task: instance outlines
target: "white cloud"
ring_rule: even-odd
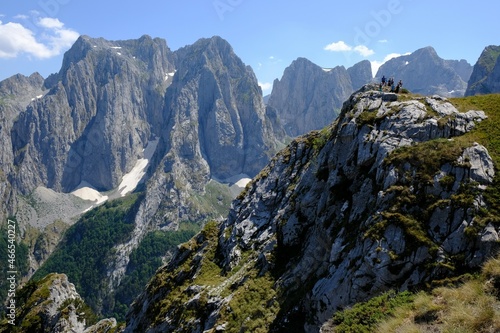
[[[400,57],[400,56],[412,54],[409,52],[404,54],[395,53],[391,53],[385,56],[383,60],[381,61],[371,61],[372,72],[375,77],[377,73],[379,68],[386,62],[394,58]]]
[[[77,32],[64,27],[64,24],[57,19],[51,18],[41,18],[35,21],[37,25],[40,29],[33,31],[19,23],[9,22],[4,24],[0,21],[0,58],[14,58],[22,54],[32,55],[38,58],[49,58],[60,54],[72,45],[79,36]]]
[[[376,76],[379,69],[382,66],[383,62],[379,61],[371,61],[372,74],[374,78]]]
[[[269,92],[270,92],[270,91],[272,87],[272,83],[264,83],[260,82],[258,83],[261,88],[264,94],[264,92]]]
[[[326,45],[324,48],[324,50],[336,52],[340,52],[351,51],[352,49],[352,47],[348,45],[343,41],[339,41]]]
[[[282,59],[278,58],[274,56],[269,56],[267,64],[268,66],[269,64],[274,65],[282,62]]]
[[[378,41],[380,43],[388,43],[388,40],[387,39],[383,39]]]
[[[397,58],[401,56],[411,54],[409,53],[402,54],[396,53],[389,53],[391,54],[386,55],[383,61],[384,63],[394,58]]]
[[[367,47],[363,45],[359,45],[355,47],[354,50],[364,57],[367,57],[374,54],[375,52]]]
[[[52,18],[46,17],[45,18],[41,18],[39,21],[39,25],[42,27],[50,29],[62,29],[64,26],[65,25],[56,18]]]
[[[351,46],[347,44],[343,41],[339,41],[326,45],[324,48],[324,50],[335,52],[345,52],[354,51],[364,57],[367,57],[374,54],[375,52],[364,45],[358,45],[354,47]]]

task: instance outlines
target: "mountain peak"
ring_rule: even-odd
[[[344,101],[353,91],[372,79],[370,62],[366,61],[357,64],[347,70],[344,66],[338,66],[331,68],[323,68],[303,57],[299,57],[290,64],[284,71],[282,78],[274,81],[271,95],[267,103],[268,107],[275,110],[287,135],[294,137],[304,134],[312,130],[320,129],[328,125],[337,116]]]
[[[428,46],[417,50],[410,54],[391,59],[382,65],[379,69],[376,75],[376,81],[380,82],[383,75],[387,77],[392,77],[397,81],[402,80],[404,87],[415,93],[426,95],[432,95],[436,94],[447,97],[458,97],[464,95],[471,66],[467,63],[445,60],[439,57],[433,47]]]
[[[418,55],[419,54],[428,54],[432,56],[438,56],[436,51],[434,47],[430,46],[426,46],[426,47],[421,48],[415,51],[414,53]]]
[[[484,49],[475,65],[467,86],[466,96],[481,94],[497,93],[500,92],[500,46],[490,45]]]

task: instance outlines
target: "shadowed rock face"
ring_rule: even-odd
[[[35,73],[28,77],[18,74],[0,82],[0,141],[2,144],[0,146],[0,197],[3,203],[0,207],[0,218],[3,222],[9,213],[10,208],[14,206],[16,200],[13,194],[13,190],[8,179],[14,168],[14,156],[11,137],[11,129],[15,120],[21,112],[25,110],[27,105],[34,100],[43,96],[47,91],[44,87],[44,81],[41,75]]]
[[[265,109],[262,99],[262,95],[255,76],[250,68],[245,66],[241,60],[236,56],[227,42],[220,38],[216,37],[210,39],[203,39],[192,45],[177,51],[177,72],[172,85],[166,96],[166,109],[171,113],[167,125],[168,129],[163,131],[163,140],[170,142],[171,148],[180,159],[194,158],[201,159],[209,166],[209,175],[217,179],[225,179],[240,173],[255,175],[269,159],[265,152],[272,148],[272,134],[266,124]]]
[[[468,82],[468,86],[465,95],[470,96],[474,95],[496,93],[500,92],[500,46],[493,46],[493,45],[485,48],[474,66],[472,74]]]
[[[161,118],[164,92],[169,82],[164,80],[166,73],[173,72],[174,68],[169,59],[172,55],[164,41],[145,36],[138,40],[113,42],[81,36],[66,54],[60,72],[47,80],[49,91],[45,96],[32,102],[15,123],[12,130],[12,142],[19,171],[15,177],[16,188],[26,194],[38,186],[43,185],[61,191],[70,191],[84,181],[101,190],[109,190],[117,186],[123,174],[130,170],[153,133],[158,131]]]
[[[300,327],[300,331],[317,332],[336,310],[390,289],[406,290],[452,274],[448,264],[460,270],[469,270],[480,265],[496,246],[498,231],[493,226],[479,227],[472,236],[469,232],[481,207],[485,207],[482,191],[492,183],[495,171],[486,148],[478,144],[464,145],[452,139],[469,131],[486,117],[483,111],[458,112],[445,98],[433,97],[386,102],[374,86],[367,86],[350,97],[344,104],[338,121],[326,129],[297,138],[268,164],[235,202],[227,218],[220,225],[212,225],[180,249],[169,264],[158,271],[146,290],[135,302],[128,316],[126,332],[137,330],[152,332],[183,330],[198,332],[211,329],[232,329],[258,322],[270,331],[285,332]],[[260,311],[237,316],[243,309],[242,296],[246,294],[258,299],[255,305]],[[463,202],[458,199],[464,188],[473,186],[471,201]]]

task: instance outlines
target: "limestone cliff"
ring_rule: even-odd
[[[112,277],[112,287],[118,284],[125,271],[129,255],[149,230],[175,230],[181,222],[191,221],[201,223],[210,218],[222,218],[227,213],[229,190],[220,183],[234,183],[242,177],[253,177],[262,169],[276,149],[273,134],[267,124],[265,108],[255,75],[234,53],[228,43],[219,37],[203,39],[192,45],[176,51],[176,73],[165,97],[165,123],[161,135],[155,161],[151,169],[151,178],[147,184],[145,197],[140,206],[135,222],[135,229],[130,240],[117,246],[117,259],[109,270]]]
[[[168,83],[168,73],[173,72],[173,66],[169,60],[170,52],[164,40],[155,39],[145,36],[138,40],[113,42],[81,36],[65,55],[60,72],[46,81],[50,90],[41,98],[34,100],[19,116],[12,129],[12,139],[15,157],[15,164],[18,170],[14,176],[14,186],[24,194],[28,194],[41,185],[60,191],[71,191],[84,182],[99,190],[111,190],[119,184],[122,176],[131,170],[146,145],[153,135],[159,131],[163,95]]]
[[[485,147],[471,140],[468,134],[481,122],[489,121],[484,111],[470,110],[462,113],[444,97],[388,96],[378,92],[375,87],[366,86],[346,100],[337,122],[323,129],[298,138],[276,156],[253,180],[234,203],[228,217],[221,222],[210,222],[199,235],[180,247],[171,262],[159,270],[144,292],[134,303],[128,315],[125,332],[235,332],[241,331],[300,332],[318,332],[337,310],[390,289],[402,290],[418,288],[432,281],[475,269],[496,249],[499,240],[497,220],[488,213],[489,201],[484,197],[495,176],[493,161]]]
[[[209,218],[218,218],[226,215],[230,202],[242,185],[262,169],[277,150],[274,133],[279,124],[272,113],[266,111],[261,92],[252,69],[244,64],[226,41],[219,37],[207,38],[173,52],[169,49],[165,40],[146,36],[134,40],[112,41],[82,35],[64,56],[60,71],[45,79],[35,73],[30,77],[16,76],[0,83],[0,135],[7,143],[0,148],[0,196],[10,204],[1,207],[0,216],[12,216],[17,219],[20,232],[17,238],[29,244],[30,275],[43,264],[57,244],[62,232],[79,219],[83,213],[108,200],[124,196],[135,190],[144,192],[133,217],[134,229],[120,244],[107,244],[114,248],[113,255],[104,267],[92,267],[106,276],[103,280],[110,295],[120,283],[126,271],[130,254],[149,232],[160,230],[176,230],[181,222],[199,226]]]
[[[47,91],[44,87],[44,80],[37,72],[28,77],[18,74],[0,82],[0,140],[2,143],[0,146],[0,197],[3,204],[0,206],[0,219],[3,220],[12,210],[11,208],[16,205],[16,199],[8,180],[13,171],[14,163],[14,157],[11,136],[11,131],[14,121],[25,108],[34,100],[42,97]]]

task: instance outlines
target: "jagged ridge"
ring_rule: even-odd
[[[478,123],[487,118],[481,110],[459,113],[451,103],[440,97],[400,97],[399,101],[389,102],[373,87],[366,87],[355,94],[345,103],[339,120],[330,127],[297,139],[271,161],[234,203],[228,218],[217,228],[212,224],[192,242],[181,248],[170,264],[160,270],[141,297],[136,300],[128,316],[126,332],[190,331],[197,332],[212,329],[216,331],[239,331],[241,327],[251,329],[258,322],[262,331],[317,332],[336,310],[389,289],[403,290],[420,286],[430,281],[478,267],[494,249],[498,237],[496,226],[485,224],[483,191],[494,179],[493,163],[485,147],[460,139]]]

